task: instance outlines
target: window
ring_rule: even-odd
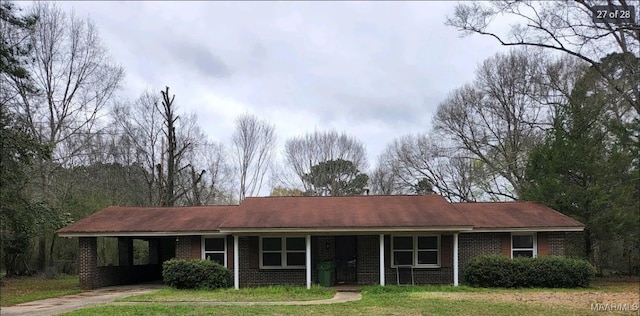
[[[536,234],[512,234],[512,258],[521,257],[536,257],[537,253],[536,248]]]
[[[204,237],[202,242],[203,248],[202,250],[203,254],[203,259],[211,260],[220,264],[226,267],[226,241],[225,237]]]
[[[417,267],[439,267],[440,263],[439,248],[440,240],[439,236],[392,236],[391,252],[392,254],[392,267],[403,265],[409,265]]]
[[[306,242],[304,237],[261,237],[260,246],[261,247],[260,252],[261,252],[260,263],[261,268],[304,268],[306,263]]]

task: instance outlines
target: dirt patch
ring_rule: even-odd
[[[457,300],[482,300],[494,302],[511,303],[520,303],[540,305],[562,306],[583,309],[591,309],[591,304],[597,303],[604,304],[624,304],[640,306],[640,280],[633,278],[625,277],[627,278],[616,278],[600,279],[593,284],[592,288],[581,290],[561,290],[557,291],[519,290],[490,291],[486,292],[433,292],[411,293],[422,298],[432,297],[445,298]]]
[[[540,305],[552,305],[579,308],[585,308],[589,309],[593,303],[616,304],[639,304],[639,298],[638,293],[614,293],[592,292],[524,292],[516,293],[512,292],[492,293],[454,293],[432,292],[424,293],[411,293],[418,295],[423,298],[430,297],[435,297],[462,300],[482,300],[495,302],[512,303],[522,303]]]

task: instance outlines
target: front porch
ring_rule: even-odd
[[[384,234],[353,235],[324,235],[286,236],[234,236],[234,262],[240,262],[240,269],[233,269],[235,288],[266,285],[297,285],[310,287],[318,282],[318,263],[330,261],[335,263],[335,269],[332,274],[332,285],[380,285],[412,282],[410,275],[408,281],[406,271],[400,268],[400,276],[398,280],[398,267],[393,264],[394,257],[392,247],[392,235]],[[431,266],[413,266],[413,283],[418,284],[451,284],[458,285],[457,264],[457,234],[440,234],[436,235],[432,233],[428,236],[437,236],[437,263]],[[306,259],[302,265],[290,267],[285,264],[276,267],[265,265],[265,252],[262,244],[266,238],[283,238],[282,244],[287,243],[289,238],[304,238]],[[283,253],[281,263],[287,260],[286,249],[280,249]]]

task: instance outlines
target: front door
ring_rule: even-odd
[[[339,284],[353,284],[357,282],[357,261],[356,236],[336,236],[335,239],[336,283]]]

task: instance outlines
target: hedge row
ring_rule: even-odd
[[[585,260],[553,256],[534,258],[521,257],[513,259],[498,255],[487,255],[473,258],[464,269],[465,282],[472,286],[485,287],[529,287],[562,288],[588,287],[595,274],[595,269]]]
[[[231,274],[229,270],[220,264],[207,260],[194,260],[172,259],[163,263],[162,277],[165,284],[180,289],[209,289],[226,288],[230,286],[231,282]]]

